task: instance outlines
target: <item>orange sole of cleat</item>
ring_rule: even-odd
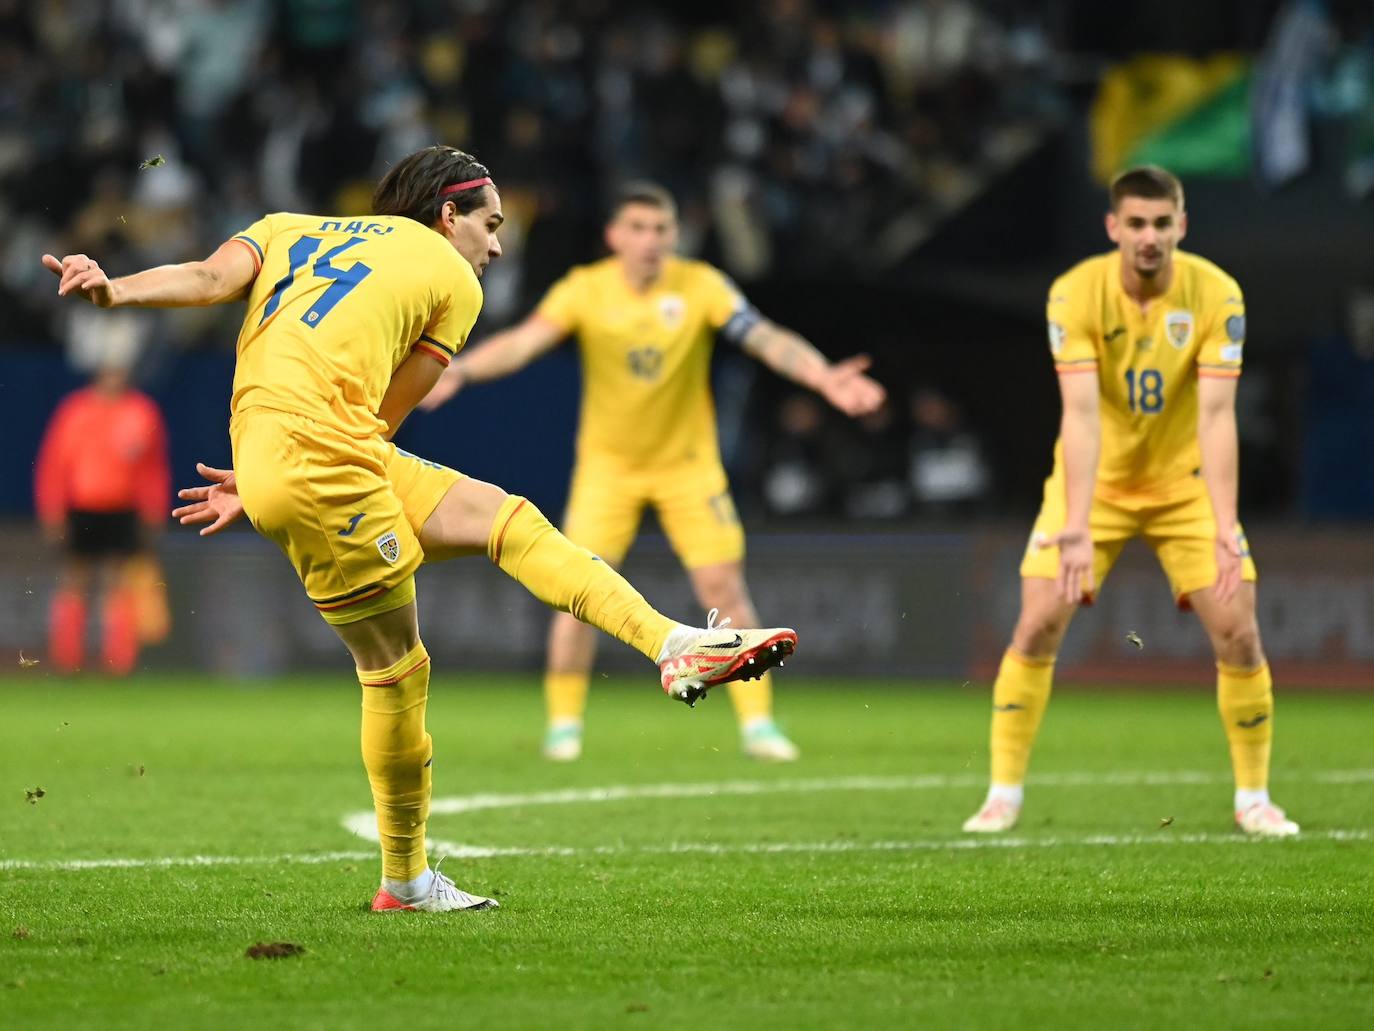
[[[797,642],[797,634],[790,632],[775,635],[755,648],[741,654],[733,664],[722,673],[704,682],[704,686],[711,687],[738,680],[749,680],[756,679],[794,653]]]
[[[742,653],[723,671],[696,684],[690,684],[680,689],[681,693],[673,693],[665,684],[664,689],[670,696],[694,708],[697,701],[704,697],[710,688],[732,681],[757,679],[773,667],[783,665],[783,661],[794,653],[797,642],[797,634],[791,630],[773,636],[751,649]]]
[[[416,911],[416,907],[401,902],[384,889],[379,888],[372,901],[370,908],[372,912],[385,912]]]

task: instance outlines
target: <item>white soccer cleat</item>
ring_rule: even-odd
[[[979,810],[962,824],[962,831],[969,833],[1000,833],[1010,830],[1016,826],[1020,815],[1021,807],[1003,799],[988,799]]]
[[[1299,825],[1288,819],[1282,809],[1270,802],[1258,802],[1235,814],[1236,821],[1241,830],[1252,836],[1278,838],[1296,836],[1300,830]]]
[[[750,727],[742,732],[742,750],[748,758],[769,762],[795,762],[800,756],[800,750],[780,729],[772,720],[764,720]]]
[[[571,762],[580,759],[583,750],[582,729],[579,725],[550,726],[545,735],[542,752],[545,759],[558,762]]]
[[[732,681],[755,679],[790,656],[796,648],[797,633],[789,628],[748,629],[728,628],[729,618],[715,625],[716,609],[709,613],[707,627],[692,634],[684,634],[682,641],[674,642],[670,637],[669,654],[659,665],[663,689],[669,696],[692,706],[712,687]]]
[[[452,880],[435,870],[430,890],[426,898],[410,903],[403,902],[387,891],[385,887],[379,888],[371,903],[371,911],[376,912],[397,912],[401,911],[430,912],[476,911],[499,908],[499,903],[494,899],[474,895],[457,888]]]

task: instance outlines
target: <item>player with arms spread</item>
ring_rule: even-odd
[[[414,573],[422,562],[481,552],[540,599],[615,636],[658,663],[665,692],[690,703],[715,684],[761,673],[793,650],[796,635],[788,630],[723,632],[685,627],[659,614],[611,568],[561,536],[529,501],[397,449],[389,439],[465,342],[481,307],[480,273],[502,252],[496,234],[503,220],[500,198],[488,171],[471,156],[449,147],[429,147],[404,158],[378,184],[370,218],[332,218],[280,213],[267,216],[227,242],[205,261],[156,268],[112,280],[85,254],[42,259],[61,278],[59,294],[82,296],[100,306],[193,306],[247,300],[230,409],[234,470],[197,467],[212,484],[179,492],[189,504],[173,512],[184,524],[205,523],[202,535],[219,531],[246,512],[255,528],[278,544],[294,565],[310,599],[352,653],[362,688],[362,749],[376,807],[383,857],[382,884],[372,901],[373,911],[485,909],[497,903],[465,892],[429,867],[425,849],[433,748],[425,728],[430,662],[417,628]]]
[[[717,334],[789,378],[816,391],[847,415],[865,415],[883,403],[884,389],[864,374],[869,359],[859,356],[832,364],[804,339],[762,317],[721,273],[706,263],[673,256],[678,232],[673,198],[655,183],[629,183],[618,193],[605,234],[611,257],[572,270],[555,284],[527,320],[488,339],[451,364],[421,407],[435,409],[464,386],[510,376],[572,335],[579,343],[583,384],[575,467],[563,529],[569,538],[618,567],[634,541],[644,507],[652,506],[703,607],[725,613],[740,626],[756,626],[758,619],[743,577],[744,538],[720,456],[709,376],[712,346]],[[595,641],[577,621],[556,614],[551,627],[545,689],[549,720],[544,752],[549,759],[578,759]],[[769,677],[754,683],[736,683],[730,687],[746,754],[765,760],[794,760],[799,752],[773,722]]]
[[[1255,567],[1237,516],[1238,453],[1235,400],[1245,335],[1245,308],[1238,284],[1211,262],[1175,249],[1188,228],[1182,188],[1175,176],[1154,166],[1125,171],[1111,185],[1106,229],[1117,250],[1086,260],[1055,281],[1048,298],[1049,341],[1058,374],[1063,410],[1054,466],[1023,563],[1022,610],[995,682],[991,737],[991,787],[983,807],[963,825],[966,832],[998,832],[1012,828],[1019,817],[1030,750],[1050,694],[1055,656],[1077,605],[1090,602],[1128,539],[1141,536],[1156,553],[1179,605],[1196,611],[1215,650],[1219,709],[1230,747],[1235,780],[1235,818],[1246,833],[1279,838],[1299,830],[1270,799],[1267,788],[1272,734],[1272,683],[1256,622]]]

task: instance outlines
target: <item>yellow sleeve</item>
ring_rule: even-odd
[[[1198,376],[1239,377],[1242,365],[1242,354],[1246,331],[1246,320],[1243,296],[1238,285],[1232,280],[1227,280],[1227,289],[1217,297],[1206,334],[1201,341],[1197,354]]]
[[[536,308],[534,313],[541,318],[557,326],[569,335],[577,333],[581,319],[581,292],[578,287],[578,272],[574,269],[556,282],[547,292]]]
[[[251,251],[255,262],[255,271],[261,269],[265,256],[265,251],[272,234],[272,215],[266,215],[241,232],[231,237],[231,241],[241,243]]]
[[[740,311],[747,306],[747,301],[735,285],[722,272],[707,265],[700,279],[700,298],[704,305],[708,323],[713,329],[720,330]]]
[[[1097,344],[1087,313],[1087,304],[1082,290],[1075,290],[1075,284],[1067,276],[1053,283],[1047,302],[1047,324],[1049,344],[1057,372],[1091,371],[1096,369],[1098,359]]]
[[[434,312],[415,346],[425,351],[446,365],[464,346],[481,310],[483,299],[480,284],[470,266],[454,252],[456,263],[443,268],[440,281],[436,284]]]

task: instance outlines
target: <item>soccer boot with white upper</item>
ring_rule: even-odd
[[[962,831],[969,833],[998,833],[1008,831],[1015,827],[1019,818],[1021,807],[1004,799],[987,799],[978,812],[963,822]]]
[[[755,679],[791,655],[797,644],[796,631],[786,628],[748,629],[728,628],[729,618],[716,625],[717,610],[713,609],[708,615],[707,627],[692,634],[684,634],[676,641],[670,637],[667,656],[659,664],[663,689],[669,696],[692,706],[712,687],[733,681]]]
[[[1252,805],[1242,811],[1237,811],[1235,815],[1237,824],[1245,833],[1259,837],[1271,837],[1278,838],[1298,835],[1300,826],[1287,818],[1285,812],[1271,802],[1260,802]]]
[[[756,721],[742,730],[741,739],[743,753],[749,758],[762,761],[779,762],[787,762],[796,761],[800,756],[799,748],[791,741],[771,719]]]
[[[542,751],[545,759],[560,762],[571,762],[580,758],[583,750],[581,724],[565,723],[549,726],[545,734]]]
[[[475,911],[499,908],[499,903],[494,899],[474,895],[457,888],[453,880],[435,870],[429,893],[425,898],[410,902],[403,901],[392,894],[384,887],[379,888],[371,903],[371,911],[376,912],[395,912],[404,911],[427,912]]]

